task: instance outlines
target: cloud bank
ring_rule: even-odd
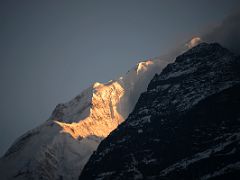
[[[203,41],[210,42],[217,42],[229,49],[238,54],[240,54],[240,8],[238,8],[238,11],[237,11],[225,18],[225,20],[223,20],[221,24],[214,28],[204,35],[202,37]]]
[[[202,42],[206,42],[211,43],[216,42],[229,49],[235,53],[239,55],[240,55],[240,8],[238,8],[238,10],[233,13],[225,18],[219,25],[214,27],[215,28],[210,29],[199,37],[197,36],[193,37],[186,42],[186,43],[172,49],[166,54],[163,55],[158,58],[168,63],[170,63],[174,61],[176,57],[197,45]]]

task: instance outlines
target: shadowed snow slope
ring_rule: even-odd
[[[149,82],[155,73],[159,73],[166,63],[162,62],[158,59],[141,62],[135,67],[129,71],[122,77],[116,80],[108,82],[104,84],[99,83],[95,83],[72,100],[66,103],[57,105],[50,118],[40,126],[28,132],[16,140],[6,153],[0,160],[0,173],[1,179],[41,179],[69,179],[77,179],[83,167],[92,153],[97,147],[101,140],[107,136],[113,130],[129,115],[141,93],[145,91]]]

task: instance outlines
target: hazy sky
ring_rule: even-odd
[[[62,1],[40,0],[7,1],[1,0],[0,5],[0,109],[1,116],[0,137],[0,155],[2,155],[14,140],[21,134],[45,121],[50,115],[56,104],[69,100],[96,81],[104,82],[115,78],[124,73],[139,61],[150,57],[154,57],[165,53],[170,49],[184,42],[190,38],[199,35],[218,24],[235,9],[239,0],[170,0],[108,0],[85,1],[69,0]]]

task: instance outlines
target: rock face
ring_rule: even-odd
[[[53,112],[50,118],[40,126],[28,132],[22,136],[14,143],[0,160],[0,176],[2,180],[9,179],[16,179],[20,180],[33,179],[65,179],[78,179],[80,173],[83,167],[92,153],[97,147],[100,142],[125,119],[132,110],[139,97],[141,92],[145,91],[149,82],[156,72],[160,72],[165,62],[148,60],[140,63],[132,69],[124,76],[114,81],[110,81],[104,84],[99,83],[95,83],[72,100],[67,103],[59,104]]]
[[[141,95],[133,111],[126,120],[105,139],[101,143],[98,148],[93,154],[84,168],[79,179],[171,179],[175,180],[198,179],[239,179],[240,175],[240,73],[240,58],[219,45],[215,43],[211,44],[202,43],[183,54],[177,57],[175,62],[167,66],[160,75],[156,75],[150,83],[146,92]]]

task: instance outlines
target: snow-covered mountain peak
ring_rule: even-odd
[[[71,100],[69,102],[58,104],[49,119],[40,126],[28,132],[19,138],[0,161],[0,170],[1,178],[6,179],[10,179],[14,177],[19,180],[22,179],[45,179],[77,179],[83,167],[92,153],[97,147],[100,142],[111,132],[118,127],[133,109],[141,93],[146,90],[149,82],[156,73],[160,73],[162,68],[167,64],[165,62],[148,60],[137,65],[120,78],[103,83],[95,82],[88,88]]]

